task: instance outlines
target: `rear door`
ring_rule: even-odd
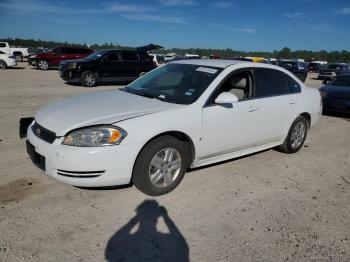
[[[66,60],[67,58],[67,52],[66,48],[62,48],[60,47],[53,49],[49,54],[48,52],[49,59],[49,63],[52,65],[58,65],[62,60]]]
[[[259,140],[259,144],[266,144],[279,141],[284,138],[296,116],[300,93],[300,85],[284,72],[275,69],[263,68],[254,68],[254,74],[256,82],[256,94],[260,99],[260,106],[261,118],[259,124],[257,138]]]
[[[88,49],[82,48],[78,48],[77,47],[76,52],[74,56],[74,59],[80,59],[84,58],[90,54],[92,52]]]
[[[121,53],[121,57],[123,65],[122,72],[123,70],[123,76],[127,78],[135,79],[136,78],[139,76],[139,68],[140,60],[137,53],[133,51],[122,51]]]

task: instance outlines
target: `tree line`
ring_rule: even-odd
[[[234,50],[230,48],[223,49],[193,48],[174,48],[157,50],[156,53],[176,53],[180,55],[183,55],[187,53],[196,54],[203,56],[208,56],[215,55],[224,58],[244,57],[249,56],[255,56],[269,58],[281,58],[285,59],[298,58],[303,59],[306,61],[320,60],[330,62],[328,63],[337,62],[350,63],[350,52],[346,50],[336,51],[330,51],[322,50],[318,51],[302,50],[292,50],[286,46],[285,48],[271,52],[259,52],[253,51],[249,52]],[[122,49],[131,49],[133,47],[123,46],[116,43],[92,44],[93,45],[71,43],[65,42],[47,41],[39,39],[37,40],[32,39],[8,38],[0,39],[3,42],[9,42],[10,45],[15,46],[20,46],[38,48],[38,47],[51,48],[58,46],[66,45],[73,46],[88,47],[94,50],[105,49],[111,49],[115,48]]]

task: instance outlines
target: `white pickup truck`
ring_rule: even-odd
[[[9,42],[0,42],[0,51],[1,51],[7,54],[11,54],[14,55],[17,61],[23,61],[24,56],[25,57],[28,57],[29,53],[28,52],[28,48],[18,47],[9,47],[11,46],[7,43]]]

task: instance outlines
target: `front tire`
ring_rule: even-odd
[[[92,87],[96,86],[97,82],[97,78],[95,74],[94,73],[89,71],[86,71],[81,74],[80,82],[82,86],[87,87]]]
[[[5,61],[1,60],[0,61],[0,70],[6,69],[7,67],[7,65]]]
[[[38,68],[41,70],[47,70],[49,67],[49,65],[47,61],[45,60],[39,60],[38,64]]]
[[[181,141],[172,136],[163,136],[158,138],[157,138],[147,144],[141,151],[136,160],[133,171],[132,180],[133,184],[142,192],[150,196],[159,196],[170,192],[176,188],[179,185],[183,178],[188,165],[188,153],[186,149],[186,145]]]
[[[307,134],[308,128],[308,124],[307,120],[303,117],[302,116],[298,116],[293,123],[283,144],[277,148],[280,151],[289,154],[298,152],[303,145],[305,141]]]

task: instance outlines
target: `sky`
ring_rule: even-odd
[[[158,44],[168,48],[230,48],[243,51],[272,51],[288,47],[294,50],[350,50],[350,0],[220,0],[216,1],[184,0],[115,0],[62,0],[58,1],[46,0],[0,0],[0,38],[11,37],[25,38],[89,44],[106,42],[135,47],[150,43]]]

